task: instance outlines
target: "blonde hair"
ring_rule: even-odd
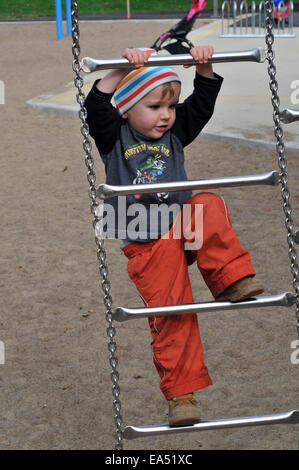
[[[174,82],[167,82],[162,85],[162,98],[164,98],[168,93],[171,99],[174,96],[175,92],[174,88],[172,87],[172,83]]]

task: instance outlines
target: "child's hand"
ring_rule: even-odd
[[[190,50],[190,53],[194,59],[195,60],[202,64],[208,63],[208,60],[212,58],[214,52],[214,48],[211,46],[196,46]]]
[[[214,51],[213,47],[211,46],[196,46],[190,50],[190,53],[194,60],[200,62],[198,63],[203,64],[208,63],[208,59],[212,58]],[[189,68],[191,66],[187,65],[184,65],[185,68]]]
[[[113,93],[121,81],[130,70],[130,68],[126,68],[122,69],[115,69],[108,72],[107,75],[98,82],[96,86],[101,92],[108,93]],[[154,49],[149,48],[144,50],[138,49],[126,48],[123,52],[122,56],[127,59],[130,63],[135,64],[136,68],[141,67],[147,62],[150,55],[156,52]]]
[[[137,49],[125,48],[122,55],[125,59],[126,57],[130,63],[135,65],[136,68],[141,67],[147,62],[151,54],[155,52],[153,49],[149,49],[145,50]]]
[[[212,64],[207,61],[212,58],[214,52],[214,48],[211,46],[196,46],[190,50],[190,53],[194,60],[198,62],[196,66],[196,70],[198,74],[202,75],[209,78],[214,78],[213,67],[212,69]],[[190,66],[185,64],[184,68],[189,68]]]

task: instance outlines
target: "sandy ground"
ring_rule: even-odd
[[[86,172],[78,120],[25,109],[26,100],[44,93],[59,92],[73,79],[70,37],[58,43],[54,24],[0,25],[0,78],[5,84],[5,104],[1,106],[1,280],[0,340],[5,343],[5,365],[0,365],[0,449],[113,449],[115,444],[105,318],[87,190]],[[290,363],[291,343],[297,338],[294,308],[271,308],[202,314],[199,319],[206,360],[214,385],[198,393],[203,419],[208,419],[280,412],[298,408],[298,366]],[[269,295],[292,290],[283,215],[279,188],[260,187],[219,190],[228,203],[235,229],[241,241],[251,252],[254,265]],[[167,422],[167,407],[159,388],[158,378],[152,362],[147,319],[117,324],[118,351],[123,420],[125,424],[160,424]],[[298,426],[283,425],[200,433],[188,433],[123,442],[126,449],[205,449],[298,449]],[[186,149],[187,171],[193,178],[201,177],[250,174],[276,169],[276,153],[198,140]],[[132,45],[133,33],[135,46],[149,44],[172,24],[145,23],[121,24],[81,24],[82,56],[117,56],[124,45]],[[106,241],[114,306],[141,306],[139,298],[126,273],[126,260],[117,241]],[[298,187],[299,154],[288,153],[292,202],[298,227],[299,192]],[[212,299],[195,267],[190,272],[196,301]],[[103,167],[94,148],[98,183],[104,180]]]

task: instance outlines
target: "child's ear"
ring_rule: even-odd
[[[124,115],[123,113],[121,117],[124,119],[127,119],[128,117],[128,113],[124,113]]]

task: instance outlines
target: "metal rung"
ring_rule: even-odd
[[[269,185],[274,186],[279,184],[279,173],[276,171],[272,171],[267,173],[261,174],[243,176],[239,176],[216,178],[209,178],[196,180],[165,183],[126,185],[119,186],[104,184],[100,184],[97,188],[96,194],[100,199],[104,199],[112,197],[131,194],[152,193],[190,190],[211,189],[216,189],[222,187],[233,187],[259,185]]]
[[[299,411],[297,410],[287,412],[283,413],[245,417],[221,419],[215,420],[203,421],[197,424],[191,426],[175,427],[169,427],[168,425],[134,426],[126,426],[123,432],[123,437],[128,440],[140,437],[145,437],[166,434],[170,434],[186,432],[205,431],[232,428],[280,424],[299,424]]]
[[[284,109],[280,114],[280,118],[283,123],[288,124],[299,120],[299,110],[295,110],[287,108],[288,109]]]
[[[122,322],[128,320],[160,315],[184,314],[209,312],[238,309],[277,306],[290,307],[296,303],[296,296],[290,292],[286,292],[279,295],[255,297],[241,302],[215,301],[171,306],[167,306],[148,308],[133,308],[117,307],[112,314],[112,318],[116,321]]]
[[[263,63],[266,58],[265,50],[261,48],[250,49],[252,50],[228,52],[222,52],[214,53],[212,57],[208,62],[213,63],[236,62],[243,62],[245,61]],[[126,58],[97,58],[84,57],[81,62],[82,70],[87,73],[93,72],[97,70],[116,69],[126,68],[129,69],[134,69],[135,65],[130,63]],[[144,64],[144,66],[179,65],[194,65],[199,63],[194,60],[190,54],[177,54],[175,55],[168,55],[162,56],[158,55],[149,57],[148,62]]]

